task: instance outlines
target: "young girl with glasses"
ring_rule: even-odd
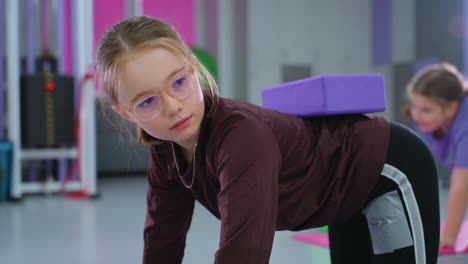
[[[171,26],[157,19],[141,16],[123,20],[107,30],[99,43],[96,69],[98,78],[114,111],[137,126],[138,142],[151,146],[148,173],[147,212],[144,233],[144,252],[143,263],[182,263],[186,237],[190,224],[196,200],[221,221],[221,234],[219,248],[214,255],[215,263],[235,263],[252,264],[269,263],[275,230],[300,230],[329,225],[330,248],[332,263],[398,263],[436,263],[439,236],[438,193],[436,169],[431,154],[422,141],[407,128],[389,122],[382,117],[357,114],[300,118],[292,115],[265,109],[250,103],[219,97],[214,79]]]
[[[450,186],[445,227],[440,238],[440,251],[454,251],[454,245],[457,239],[465,214],[468,201],[468,101],[466,96],[468,92],[465,88],[464,79],[462,75],[455,66],[447,63],[442,63],[428,66],[415,75],[408,86],[408,95],[411,105],[408,114],[414,121],[416,130],[420,133],[436,157],[447,167],[451,169]]]

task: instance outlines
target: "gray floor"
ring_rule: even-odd
[[[127,176],[116,178],[106,178],[99,182],[101,198],[93,200],[74,200],[56,195],[42,196],[28,196],[19,203],[0,203],[0,263],[13,264],[28,264],[32,263],[43,264],[98,264],[106,263],[119,264],[140,263],[143,243],[141,233],[144,220],[146,183],[144,177]],[[202,207],[197,204],[191,230],[188,236],[185,263],[213,263],[213,255],[217,248],[220,222],[212,216]],[[272,256],[270,263],[275,264],[294,263],[329,263],[328,250],[293,241],[290,237],[293,232],[276,232]],[[441,257],[439,263],[444,264],[468,263],[468,255]],[[441,205],[445,207],[447,193],[444,188],[441,193]]]

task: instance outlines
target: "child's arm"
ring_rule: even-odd
[[[442,233],[441,238],[440,246],[453,246],[455,243],[462,223],[464,219],[465,214],[468,201],[468,168],[454,168],[451,175],[451,180],[448,201],[447,214],[445,224],[445,228]]]
[[[454,156],[455,157],[454,164],[454,168],[451,173],[451,180],[448,201],[445,227],[441,235],[440,247],[449,246],[453,246],[455,243],[462,223],[464,218],[468,201],[468,133],[465,132],[457,138]]]
[[[190,191],[181,184],[174,180],[170,180],[166,172],[159,169],[155,162],[156,158],[152,157],[150,161],[148,176],[149,185],[147,195],[147,211],[144,232],[144,247],[143,264],[160,263],[182,263],[183,256],[185,247],[186,235],[189,229],[194,208],[194,198]]]
[[[218,196],[218,206],[221,217],[221,229],[220,246],[215,257],[215,264],[232,263],[241,263],[245,264],[268,263],[273,242],[278,210],[278,177],[281,166],[281,155],[278,144],[272,132],[265,128],[251,123],[253,121],[241,121],[237,126],[231,129],[226,133],[217,153],[217,166],[220,185],[220,192]]]

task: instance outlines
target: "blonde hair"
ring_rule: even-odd
[[[119,61],[124,55],[147,48],[164,48],[185,59],[198,73],[202,87],[206,88],[203,94],[206,99],[211,101],[211,105],[208,114],[213,114],[216,108],[218,97],[218,92],[217,85],[213,77],[205,67],[200,62],[190,49],[183,41],[174,28],[169,24],[158,19],[146,16],[137,16],[120,21],[105,31],[99,43],[96,54],[96,73],[98,82],[104,93],[109,104],[116,105],[119,103],[119,87],[120,81],[117,73]],[[159,144],[161,141],[153,137],[141,128],[137,126],[137,143],[148,144]]]

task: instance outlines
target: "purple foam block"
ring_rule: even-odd
[[[323,75],[282,84],[262,89],[262,95],[263,107],[300,116],[309,116],[326,115],[350,113],[369,113],[385,111],[386,107],[384,80],[383,75],[379,74],[350,74],[346,75]]]

